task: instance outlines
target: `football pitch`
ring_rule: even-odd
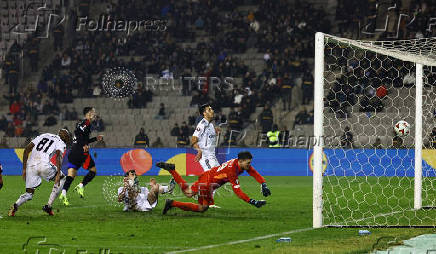
[[[10,206],[24,192],[24,183],[20,176],[4,176],[5,185],[0,192],[0,253],[84,253],[107,254],[172,253],[352,253],[365,253],[378,248],[384,249],[403,240],[425,233],[435,233],[435,229],[388,229],[378,228],[370,229],[371,235],[359,236],[357,228],[338,229],[332,228],[312,229],[312,177],[270,176],[265,177],[273,195],[267,198],[267,205],[259,209],[244,202],[232,193],[230,186],[223,186],[216,195],[215,202],[222,209],[210,209],[204,213],[192,213],[172,208],[165,217],[161,214],[166,197],[188,202],[188,198],[182,198],[178,189],[173,195],[161,195],[157,208],[151,212],[122,212],[122,208],[115,203],[106,200],[102,190],[109,191],[107,183],[121,181],[121,177],[98,176],[86,187],[84,199],[80,199],[71,189],[69,193],[71,206],[63,207],[57,199],[54,205],[55,216],[50,217],[40,209],[46,203],[53,183],[44,182],[36,192],[33,200],[21,206],[15,217],[7,217],[7,212]],[[260,186],[254,179],[243,175],[240,179],[242,190],[252,198],[261,199]],[[291,237],[292,243],[276,242],[279,237]],[[140,176],[141,187],[149,181],[149,176]],[[170,177],[162,176],[156,178],[158,182],[167,183]],[[197,177],[187,177],[188,181],[194,182]],[[77,178],[72,186],[79,184]],[[116,192],[115,186],[111,191]]]

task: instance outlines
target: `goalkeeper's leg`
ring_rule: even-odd
[[[209,206],[207,202],[208,201],[201,202],[204,204],[197,204],[189,202],[182,202],[174,200],[167,199],[166,202],[163,212],[163,214],[166,214],[172,207],[176,207],[180,209],[185,211],[200,212],[204,212],[208,210]]]
[[[157,167],[162,168],[168,171],[170,171],[169,172],[180,187],[182,191],[187,197],[191,197],[194,195],[189,185],[178,173],[175,169],[175,165],[173,164],[160,162],[156,164]]]

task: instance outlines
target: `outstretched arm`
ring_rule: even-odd
[[[242,191],[240,187],[239,181],[240,180],[236,179],[229,182],[232,184],[232,188],[234,192],[238,197],[246,202],[249,202],[250,200],[250,198]]]
[[[57,173],[55,179],[55,185],[59,186],[60,182],[61,168],[63,156],[60,150],[57,150],[56,153],[56,161]]]
[[[252,176],[258,183],[262,184],[266,182],[264,178],[252,167],[251,166],[249,170],[247,170],[248,174]]]
[[[266,201],[264,200],[257,200],[249,198],[241,189],[239,184],[239,180],[237,178],[236,180],[230,181],[232,185],[233,190],[238,197],[248,203],[259,208],[266,204]]]
[[[192,146],[196,151],[197,149],[197,155],[196,155],[194,160],[197,162],[201,159],[202,155],[202,152],[198,144],[199,138],[196,136],[192,136],[191,141]]]
[[[29,154],[32,150],[34,146],[35,146],[33,142],[30,142],[26,147],[23,154],[23,165],[22,176],[24,181],[26,181],[26,171],[28,158]]]
[[[249,170],[246,171],[251,175],[251,176],[255,178],[257,182],[261,184],[261,193],[266,197],[272,194],[268,187],[264,178],[252,167],[251,166]]]

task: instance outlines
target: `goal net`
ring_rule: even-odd
[[[354,227],[436,227],[436,195],[436,38],[431,38],[402,41],[357,41],[316,33],[315,69],[315,116],[314,133],[319,142],[314,147],[313,226]],[[398,137],[395,133],[393,127],[400,120],[408,121],[410,128],[410,134],[404,137]]]

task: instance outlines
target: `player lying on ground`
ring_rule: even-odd
[[[198,204],[187,202],[183,202],[167,199],[163,212],[165,215],[170,208],[176,207],[186,211],[201,212],[205,212],[213,202],[213,191],[228,182],[232,184],[233,191],[239,198],[258,208],[266,204],[266,200],[255,200],[248,197],[241,189],[239,183],[238,176],[245,171],[255,178],[261,185],[262,189],[262,193],[265,197],[271,195],[271,193],[267,186],[264,178],[251,166],[252,156],[248,151],[238,153],[238,159],[233,159],[223,163],[220,167],[215,167],[199,176],[198,180],[190,186],[186,182],[176,171],[174,164],[160,162],[155,165],[169,171],[182,190],[186,197],[192,197],[198,194]]]
[[[8,215],[10,216],[14,216],[19,206],[32,199],[36,188],[40,186],[42,178],[48,181],[55,181],[54,185],[47,204],[41,209],[45,212],[53,216],[52,208],[52,204],[59,194],[65,182],[65,177],[61,170],[63,155],[67,145],[71,139],[70,133],[65,129],[61,129],[57,135],[46,133],[37,137],[26,146],[23,156],[23,169],[22,176],[26,183],[26,192],[20,196],[18,200],[12,205]],[[56,154],[56,165],[53,165],[49,160]],[[28,158],[30,151],[31,153],[29,160]]]
[[[2,172],[3,172],[1,163],[0,165],[0,189],[2,189],[3,185]]]
[[[123,211],[150,211],[156,206],[158,202],[158,198],[159,194],[172,193],[175,187],[175,183],[173,179],[168,186],[162,186],[156,183],[156,180],[153,178],[150,179],[150,190],[146,187],[140,187],[138,178],[137,178],[135,170],[127,171],[123,180],[124,186],[118,188],[118,202],[123,202],[124,206]]]
[[[73,145],[69,154],[68,155],[68,174],[60,198],[64,205],[68,207],[69,203],[66,195],[69,188],[77,173],[77,170],[81,167],[89,171],[80,184],[76,186],[74,190],[78,193],[80,197],[84,198],[84,187],[96,176],[96,169],[94,161],[89,152],[89,144],[98,140],[99,141],[103,139],[102,135],[92,138],[89,137],[91,132],[91,123],[95,120],[97,115],[95,109],[91,107],[84,107],[83,113],[85,116],[85,120],[79,121],[74,132],[75,136],[74,135]]]

